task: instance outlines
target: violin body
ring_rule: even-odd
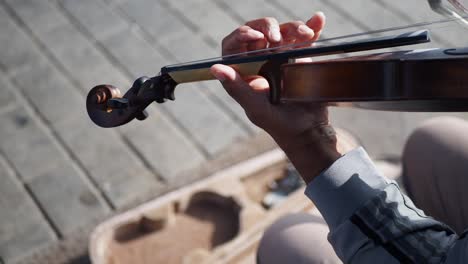
[[[261,53],[250,56],[242,54],[215,59],[163,67],[160,74],[151,78],[143,77],[136,80],[131,88],[122,96],[118,89],[110,85],[98,85],[89,92],[87,99],[87,107],[88,113],[93,122],[102,127],[113,127],[122,125],[134,119],[142,120],[146,118],[145,108],[153,102],[164,103],[167,99],[174,100],[174,90],[177,85],[184,83],[214,79],[208,68],[217,63],[227,64],[234,68],[242,75],[260,75],[266,78],[270,85],[270,100],[273,104],[288,103],[321,103],[333,106],[342,106],[394,111],[468,111],[468,48],[400,51],[305,63],[292,63],[295,58],[310,57],[416,44],[430,41],[427,31],[423,30],[390,37],[383,37],[342,43],[337,45],[312,47],[303,49]]]
[[[348,106],[378,110],[430,112],[445,111],[468,111],[468,49],[458,48],[460,49],[440,49],[401,51],[375,54],[328,61],[303,64],[288,64],[283,66],[282,71],[283,88],[281,95],[281,101],[320,102],[338,106]]]

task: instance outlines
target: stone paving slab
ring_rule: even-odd
[[[23,181],[28,187],[37,199],[42,208],[50,217],[53,225],[59,228],[60,232],[66,233],[78,226],[87,224],[90,220],[109,211],[103,202],[95,202],[95,210],[80,210],[81,206],[78,195],[72,192],[63,192],[65,187],[78,191],[89,196],[95,197],[97,194],[93,186],[85,185],[87,181],[78,169],[69,165],[70,161],[66,159],[62,151],[53,138],[46,134],[32,117],[27,115],[25,110],[18,107],[2,114],[0,118],[2,119],[1,134],[1,138],[8,138],[11,144],[6,144],[3,139],[0,149],[7,157],[15,168],[20,174]],[[36,184],[53,176],[54,181],[46,185]],[[75,218],[66,218],[72,216],[73,214]],[[76,217],[75,212],[81,217]],[[56,196],[53,194],[59,192]],[[64,222],[63,219],[69,219]]]
[[[101,40],[107,38],[107,37],[116,33],[127,27],[126,23],[116,13],[111,11],[111,9],[107,8],[106,4],[101,1],[89,0],[82,0],[78,1],[70,0],[57,0],[58,3],[62,4],[65,9],[71,13],[72,13],[76,20],[84,26],[97,40]]]
[[[44,117],[49,118],[48,122],[52,123],[53,129],[58,132],[67,150],[72,152],[80,161],[84,168],[93,178],[101,189],[107,189],[106,195],[113,204],[119,204],[123,198],[117,196],[113,191],[120,192],[116,187],[122,183],[114,184],[115,171],[124,172],[145,172],[140,174],[136,174],[133,178],[145,178],[149,180],[139,187],[143,188],[150,187],[157,183],[150,173],[145,170],[142,163],[126,149],[117,136],[111,131],[102,131],[98,128],[91,125],[83,109],[84,103],[81,95],[74,89],[64,89],[70,86],[47,64],[21,70],[15,78],[17,85],[26,95]],[[126,163],[118,163],[123,159]],[[109,141],[113,144],[104,144]],[[54,93],[54,98],[49,94]]]
[[[0,128],[0,137],[10,139],[0,141],[0,147],[10,161],[17,169],[22,180],[28,181],[45,173],[56,168],[59,164],[67,162],[61,151],[57,146],[52,136],[45,133],[43,129],[37,125],[31,116],[26,113],[24,108],[19,105],[0,114],[2,121]]]
[[[249,120],[242,107],[231,97],[229,95],[223,88],[218,81],[207,81],[200,84],[203,86],[202,89],[206,89],[209,94],[207,95],[213,97],[215,101],[219,101],[228,111],[229,109],[231,116],[232,114],[237,121],[244,127],[248,130],[250,134],[255,134],[262,130],[255,125]]]
[[[158,189],[158,182],[152,173],[147,170],[139,159],[120,141],[118,136],[110,130],[102,130],[91,124],[83,108],[84,104],[84,94],[80,95],[79,91],[73,88],[53,67],[45,63],[38,66],[24,67],[25,71],[19,71],[16,78],[20,88],[33,90],[26,91],[29,99],[35,103],[45,103],[37,106],[40,111],[45,111],[44,116],[51,117],[54,113],[66,118],[58,120],[49,120],[62,137],[61,137],[78,157],[87,170],[105,193],[107,197],[114,206],[122,206],[133,200],[135,195],[129,195],[128,188],[136,188],[143,192]],[[111,64],[100,56],[92,56],[100,53],[93,49],[84,37],[79,38],[80,32],[68,22],[58,26],[37,36],[43,43],[70,72],[79,76],[88,76],[85,65],[76,65],[77,60],[69,56],[84,46],[84,54],[91,55],[88,62],[97,67],[102,61],[106,62],[100,68],[111,68]],[[42,1],[43,9],[48,8],[50,14],[54,13],[61,14],[58,9],[46,1]],[[32,17],[22,16],[24,22],[32,28],[40,28]],[[53,42],[60,40],[47,37],[54,36],[58,38],[57,34],[61,34],[62,38],[66,39],[68,35],[72,36],[71,40],[60,42]],[[53,105],[48,108],[49,103],[39,97],[42,96],[52,99],[58,105]],[[115,75],[117,80],[122,79],[121,74],[105,75],[108,79]],[[87,80],[95,84],[98,79],[96,75],[94,80]],[[70,30],[65,36],[62,28]],[[31,46],[29,50],[34,50],[35,46]],[[129,178],[128,174],[136,174]],[[17,14],[22,14],[19,9]],[[71,112],[73,114],[62,114]],[[37,6],[38,1],[34,1]],[[49,95],[54,92],[54,96]],[[60,97],[62,101],[56,99]],[[42,81],[46,81],[45,85]]]
[[[195,144],[185,137],[183,133],[170,123],[169,119],[157,109],[151,107],[148,109],[149,117],[145,122],[136,122],[131,126],[121,127],[124,132],[132,136],[134,146],[146,157],[148,162],[166,182],[177,182],[177,175],[192,168],[206,160],[206,159],[200,150],[196,148]]]
[[[124,15],[129,20],[143,28],[148,35],[152,37],[155,42],[173,44],[182,36],[191,34],[191,32],[197,30],[191,23],[187,23],[187,21],[178,17],[166,7],[162,3],[161,1],[141,0],[137,0],[131,1],[123,0],[115,5],[114,9]],[[169,52],[174,52],[174,50],[170,48]],[[198,45],[200,43],[192,43]]]
[[[119,139],[113,131],[100,129],[91,124],[84,111],[76,111],[76,115],[68,116],[66,121],[57,124],[57,129],[62,132],[63,138],[78,155],[82,162],[114,205],[118,207],[125,205],[135,198],[133,194],[128,193],[128,188],[138,189],[142,192],[154,191],[160,188],[153,174],[147,170],[137,156],[132,154]],[[129,86],[129,81],[92,45],[70,21],[64,19],[66,21],[49,30],[43,30],[36,36],[59,62],[80,85],[84,92],[101,80],[104,76],[110,80],[115,80],[115,85]],[[46,1],[34,1],[35,5],[41,4],[43,9],[47,9],[49,14],[53,14],[57,17],[64,17],[58,8]],[[23,15],[23,11],[15,9],[27,25],[34,29],[41,28],[35,18]],[[82,109],[84,102],[80,99],[76,109]],[[75,97],[84,99],[84,95]],[[127,176],[133,174],[132,178]]]
[[[280,21],[309,18],[315,11],[324,11],[327,17],[327,25],[322,37],[332,37],[392,26],[440,18],[431,11],[423,1],[354,0],[341,2],[330,0],[309,1],[305,0],[252,0],[247,2],[222,0],[189,0],[179,1],[157,0],[0,0],[0,123],[0,176],[6,183],[0,186],[0,191],[6,188],[11,192],[0,192],[0,233],[10,220],[2,211],[17,211],[8,200],[19,200],[31,213],[30,219],[22,219],[12,232],[18,235],[14,241],[9,236],[0,237],[0,260],[9,262],[35,251],[40,247],[50,245],[59,250],[61,241],[73,241],[73,234],[89,223],[110,213],[129,207],[139,200],[156,196],[195,178],[193,168],[201,168],[229,150],[240,148],[245,139],[255,138],[260,129],[251,124],[243,111],[227,94],[216,81],[182,85],[176,91],[177,101],[149,107],[150,117],[144,122],[133,122],[118,129],[100,129],[90,122],[83,108],[86,92],[97,83],[106,82],[126,89],[134,79],[143,75],[154,76],[163,65],[211,57],[219,56],[221,38],[248,20],[264,16],[274,16]],[[350,109],[331,109],[333,123],[358,136],[371,155],[378,158],[399,156],[406,137],[414,127],[425,119],[436,115],[431,113],[391,113]],[[420,47],[466,44],[467,35],[458,30],[452,30],[442,27],[434,31],[434,43]],[[31,229],[37,221],[37,229],[29,241],[19,230],[21,225]],[[38,236],[45,241],[36,246],[33,242]],[[222,164],[226,166],[241,154],[234,159],[225,158]],[[53,262],[54,256],[50,254],[44,263]],[[466,113],[453,114],[465,118]]]
[[[284,12],[280,9],[277,8],[268,1],[261,0],[241,1],[237,1],[221,0],[215,2],[219,7],[221,9],[235,18],[238,22],[243,24],[247,21],[263,17],[273,17],[282,22],[289,21],[291,18]]]
[[[0,9],[0,22],[2,33],[0,36],[0,42],[2,43],[2,47],[0,50],[0,55],[1,59],[0,64],[5,72],[8,73],[21,68],[27,65],[31,61],[37,60],[40,58],[40,54],[34,51],[29,49],[31,44],[29,38],[24,34],[18,34],[18,29],[16,25],[12,23],[11,19],[6,12],[2,9]]]
[[[200,34],[206,36],[213,45],[217,52],[221,49],[221,40],[234,29],[239,26],[239,21],[238,21],[218,7],[216,2],[209,0],[190,0],[188,1],[165,1],[166,4],[177,10],[187,21],[189,21]],[[217,23],[213,21],[219,21],[222,23]]]
[[[110,211],[106,203],[103,199],[94,189],[90,182],[84,179],[83,175],[79,174],[71,163],[62,163],[60,166],[51,171],[33,179],[27,183],[28,187],[41,205],[45,212],[59,232],[60,236],[65,236],[79,228],[109,213]]]
[[[169,64],[173,64],[177,62],[183,62],[218,56],[218,50],[214,49],[217,43],[211,39],[207,39],[204,35],[199,26],[193,23],[165,1],[157,1],[139,0],[137,1],[121,1],[116,7],[116,12],[120,12],[131,21],[135,21],[143,32],[148,36],[148,42],[152,44],[162,54],[167,56],[170,60]],[[168,63],[161,62],[164,66]]]
[[[9,85],[10,85],[5,79],[3,76],[0,76],[0,87],[3,87],[3,89],[0,89],[0,112],[2,112],[11,108],[15,106],[17,102],[13,93],[11,90],[11,86],[8,90]]]
[[[45,33],[46,32],[61,24],[66,23],[67,19],[59,13],[52,9],[49,4],[45,1],[16,0],[2,0],[7,3],[10,8],[14,9],[16,13],[26,21],[35,21],[29,26],[33,26],[33,31],[37,34]]]
[[[127,71],[133,76],[132,79],[135,79],[141,76],[155,76],[161,67],[166,64],[167,60],[162,56],[147,42],[142,38],[140,34],[137,34],[128,27],[104,39],[102,43],[122,66]]]
[[[286,3],[286,2],[278,0],[272,0],[272,2],[283,10],[293,19],[306,20],[312,16],[316,11],[322,11],[326,16],[326,25],[323,33],[322,38],[327,38],[351,34],[366,31],[365,26],[355,22],[353,16],[347,16],[338,10],[329,6],[320,0],[316,1],[300,0],[291,0]],[[303,7],[307,6],[307,8],[295,8],[299,6]]]
[[[188,131],[203,148],[207,153],[209,157],[213,157],[229,144],[247,137],[247,133],[239,124],[235,122],[227,115],[220,111],[218,106],[211,101],[200,92],[193,91],[198,88],[190,84],[185,84],[175,90],[176,99],[175,103],[163,105]],[[211,124],[209,127],[205,124]]]
[[[136,190],[140,192],[154,191],[162,187],[153,171],[144,164],[138,155],[129,150],[127,145],[111,130],[103,130],[97,127],[91,127],[85,121],[87,117],[84,113],[79,119],[70,120],[66,123],[60,125],[60,130],[69,130],[62,138],[72,149],[98,186],[105,194],[113,206],[118,208],[126,205],[136,197],[138,193],[132,193],[128,191],[129,189]]]
[[[52,30],[37,36],[44,45],[57,60],[57,61],[68,73],[70,79],[79,84],[79,87],[83,90],[83,94],[87,94],[88,90],[99,82],[107,81],[118,87],[130,87],[131,82],[125,75],[108,60],[104,54],[71,23],[67,23],[56,27]]]
[[[2,155],[0,155],[0,213],[0,259],[3,259],[6,263],[12,262],[24,255],[28,251],[41,245],[44,246],[57,239],[55,233],[51,228],[20,182],[18,180],[12,169],[10,168]]]

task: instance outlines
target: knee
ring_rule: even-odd
[[[436,117],[425,122],[414,131],[408,139],[405,145],[402,158],[403,168],[403,182],[409,194],[414,196],[416,186],[421,189],[420,185],[429,180],[436,180],[440,177],[456,177],[453,175],[468,159],[468,122],[458,118],[452,117]],[[449,172],[453,170],[453,174]]]
[[[415,157],[423,158],[440,157],[438,154],[456,151],[460,150],[464,151],[468,145],[468,137],[466,132],[468,131],[468,122],[459,118],[447,116],[443,117],[438,117],[430,119],[418,127],[410,136],[405,145],[403,153],[403,162],[410,160],[414,161]],[[465,136],[466,140],[459,140]],[[429,160],[425,160],[426,163]]]
[[[261,240],[258,251],[258,259],[260,264],[267,263],[341,263],[327,240],[328,228],[323,219],[317,216],[304,213],[291,214],[281,218],[271,225],[265,232]]]

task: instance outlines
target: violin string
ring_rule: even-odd
[[[359,37],[367,35],[372,35],[413,28],[416,28],[440,24],[441,26],[440,28],[444,27],[442,24],[450,23],[453,22],[468,18],[468,15],[467,15],[456,18],[448,18],[434,21],[424,22],[420,22],[413,24],[403,26],[399,26],[387,28],[352,34],[324,39],[313,41],[305,41],[305,42],[289,44],[280,46],[256,50],[233,54],[210,58],[175,64],[169,65],[170,66],[180,66],[188,64],[207,62],[211,61],[236,57],[263,53],[277,51],[287,49],[291,49],[299,47],[303,47],[308,45],[320,43],[346,39]]]

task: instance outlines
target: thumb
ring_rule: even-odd
[[[264,103],[268,103],[267,97],[262,94],[257,92],[244,80],[240,74],[231,67],[225,65],[219,64],[211,66],[210,71],[214,77],[220,81],[225,89],[231,97],[237,101],[245,109],[252,109],[252,107],[259,106],[258,104]]]

